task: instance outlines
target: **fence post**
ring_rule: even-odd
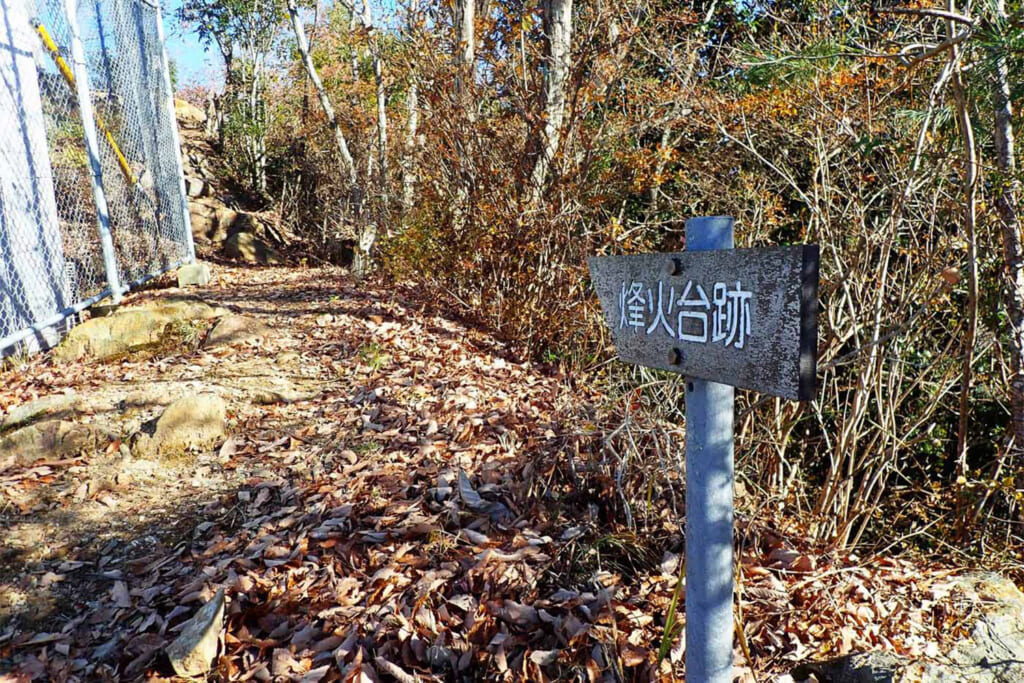
[[[108,206],[102,182],[102,170],[86,62],[78,21],[76,0],[64,0],[64,7],[70,35],[71,65],[75,78],[77,98],[84,131],[84,139],[91,170],[91,181],[97,212],[98,226],[106,276],[113,303],[119,304],[123,295],[117,267],[116,254],[110,229],[110,222]]]
[[[182,219],[185,230],[185,237],[189,263],[194,263],[196,259],[194,241],[191,225],[187,194],[184,177],[181,146],[175,111],[173,85],[170,78],[170,71],[163,26],[161,4],[159,0],[154,0],[156,28],[159,45],[164,85],[167,93],[166,104],[168,111],[172,140],[175,152],[174,156],[177,168],[178,183],[180,190]]]

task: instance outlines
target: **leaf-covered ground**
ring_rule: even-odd
[[[601,395],[544,367],[521,362],[481,331],[436,313],[413,291],[382,285],[356,285],[339,269],[238,269],[219,264],[215,285],[197,292],[206,300],[267,321],[276,333],[265,341],[209,351],[187,344],[109,363],[60,365],[44,354],[7,370],[0,381],[0,408],[72,388],[97,397],[85,419],[141,421],[160,409],[142,402],[131,412],[128,397],[217,387],[229,396],[231,437],[217,450],[156,463],[128,458],[114,445],[105,452],[18,468],[0,453],[0,680],[136,680],[172,677],[163,650],[198,607],[224,587],[230,603],[212,680],[671,680],[682,675],[681,623],[666,623],[675,594],[682,612],[686,587],[677,586],[683,545],[679,520],[666,508],[657,527],[627,528],[614,481],[600,464],[602,436],[616,425]],[[793,525],[762,512],[739,515],[739,614],[743,637],[736,640],[737,675],[760,680],[786,672],[797,662],[872,648],[933,656],[963,632],[964,615],[947,593],[947,572],[902,560],[831,554],[805,546]],[[301,387],[290,400],[263,389],[268,384]],[[128,303],[166,294],[156,289],[129,296]]]

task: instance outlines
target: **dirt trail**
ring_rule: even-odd
[[[544,421],[551,416],[559,382],[473,346],[471,330],[445,319],[422,314],[389,291],[352,284],[341,270],[236,269],[218,264],[214,285],[197,292],[206,301],[267,322],[274,331],[268,340],[205,351],[138,355],[115,362],[61,365],[42,355],[4,373],[0,407],[8,408],[38,397],[74,389],[83,399],[80,421],[101,424],[127,441],[130,434],[173,399],[202,391],[218,392],[228,400],[230,441],[215,452],[187,454],[173,460],[139,460],[116,448],[25,468],[0,465],[0,621],[0,658],[4,641],[31,630],[61,631],[59,642],[88,659],[90,649],[121,633],[124,649],[119,660],[106,663],[69,659],[48,669],[89,677],[107,669],[136,676],[152,663],[157,638],[131,639],[135,634],[167,633],[166,615],[178,605],[193,607],[224,580],[241,580],[231,562],[247,565],[263,557],[272,566],[305,565],[301,553],[292,557],[294,539],[266,533],[301,526],[305,515],[339,514],[319,533],[321,551],[339,542],[379,544],[411,534],[423,545],[413,556],[439,558],[459,541],[444,531],[438,516],[459,516],[453,493],[424,495],[437,487],[440,471],[461,466],[483,489],[491,513],[476,526],[484,533],[494,521],[509,525],[518,515],[500,487],[513,472],[505,465],[510,458],[521,471],[520,449],[554,433]],[[209,543],[241,553],[255,537],[260,550],[211,566]],[[153,289],[127,297],[128,306],[178,293],[172,289]],[[321,566],[359,594],[348,573]],[[366,514],[375,521],[353,525],[351,518]],[[273,544],[288,543],[288,554]],[[119,593],[124,582],[131,599]],[[232,603],[236,611],[247,598]]]
[[[666,620],[677,586],[682,540],[670,509],[646,529],[626,530],[610,464],[600,450],[605,426],[595,414],[602,398],[538,367],[512,359],[499,343],[468,326],[428,312],[401,288],[354,284],[341,269],[241,269],[217,263],[213,285],[194,291],[206,301],[265,322],[273,331],[266,339],[207,350],[198,345],[207,329],[196,329],[192,343],[105,362],[60,364],[49,356],[33,357],[0,375],[0,408],[6,410],[30,400],[74,389],[84,398],[76,420],[98,424],[129,442],[131,434],[175,398],[211,391],[227,401],[229,438],[211,450],[158,459],[137,458],[116,442],[104,451],[20,467],[0,453],[0,672],[12,672],[16,680],[133,680],[170,675],[164,651],[196,609],[223,587],[229,599],[216,680],[457,680],[564,677],[604,680],[670,678],[681,670],[681,641]],[[864,561],[853,555],[814,553],[792,537],[741,519],[740,570],[748,651],[753,669],[778,672],[816,653],[878,648],[919,655],[929,642],[949,641],[964,632],[961,612],[936,598],[946,574],[901,560]],[[128,296],[128,307],[177,292],[155,288]],[[656,657],[666,630],[670,633],[663,662]]]

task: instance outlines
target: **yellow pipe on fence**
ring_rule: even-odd
[[[42,41],[65,80],[74,92],[76,85],[73,72],[61,54],[59,49],[42,23],[37,20],[33,20],[33,24]],[[121,151],[108,127],[97,111],[93,116],[97,127],[103,134],[106,140],[116,157],[122,172],[130,185],[134,186],[137,182],[135,175],[132,171],[127,160]]]

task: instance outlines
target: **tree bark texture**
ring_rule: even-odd
[[[559,148],[565,115],[567,96],[566,92],[571,63],[572,0],[544,0],[544,24],[547,47],[544,76],[544,123],[540,141],[538,156],[531,175],[531,204],[539,201],[547,182],[551,167]]]

